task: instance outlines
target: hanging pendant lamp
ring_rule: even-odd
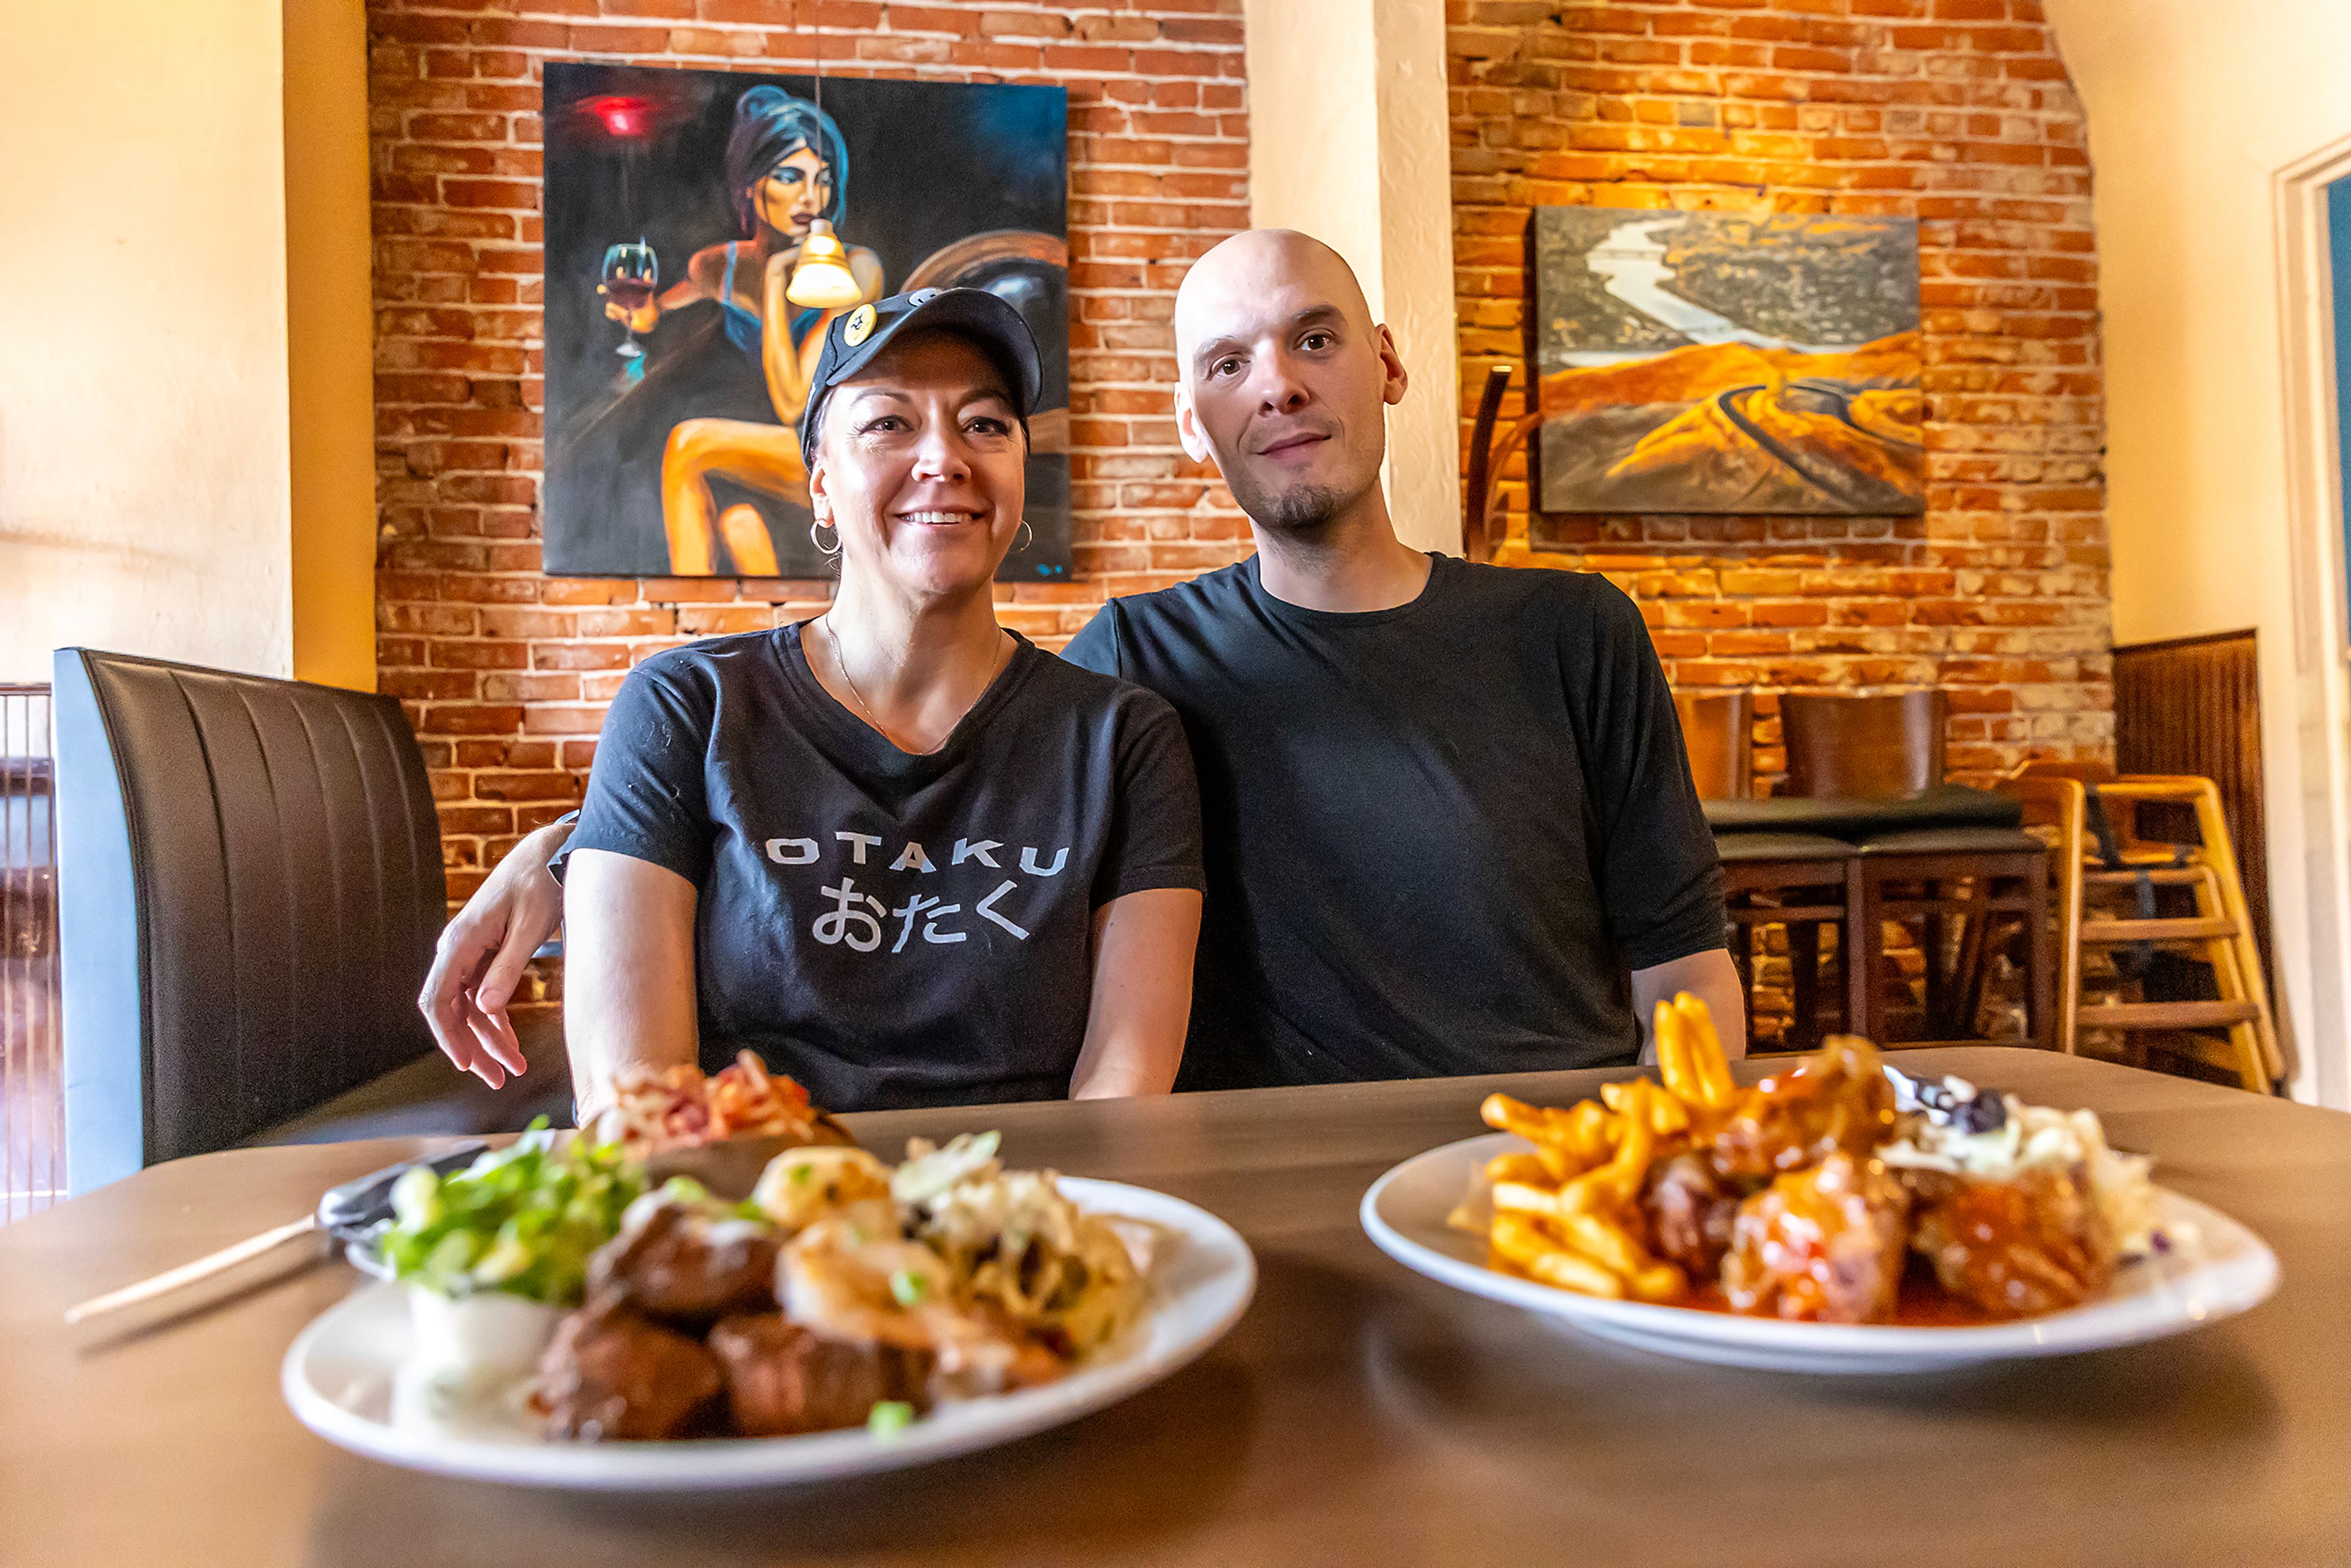
[[[787,300],[796,305],[823,308],[843,308],[862,303],[864,292],[849,270],[847,251],[829,221],[819,217],[811,222],[809,234],[800,247],[800,257],[786,290]],[[822,113],[824,67],[822,42],[820,35],[816,50],[815,104],[820,117]],[[797,0],[791,16],[796,31],[799,21]]]
[[[786,297],[792,304],[820,308],[841,308],[859,303],[864,295],[849,270],[847,250],[827,220],[815,219],[800,249],[800,259],[787,287]]]

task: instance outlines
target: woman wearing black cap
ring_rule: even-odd
[[[631,674],[607,716],[580,823],[568,847],[566,1033],[582,1114],[598,1110],[617,1071],[695,1061],[715,1068],[746,1047],[802,1081],[820,1104],[841,1109],[1165,1092],[1182,1054],[1202,887],[1196,786],[1177,716],[1158,696],[1065,664],[997,625],[991,579],[1022,524],[1026,417],[1040,383],[1036,349],[1015,309],[982,290],[904,295],[860,308],[831,326],[814,369],[802,431],[819,548],[836,552],[841,576],[831,610],[808,623],[667,650]]]

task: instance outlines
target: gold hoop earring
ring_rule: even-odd
[[[838,556],[841,549],[838,527],[823,517],[818,517],[812,520],[809,532],[812,547],[828,558]],[[818,537],[818,529],[831,526],[835,534],[835,543],[830,549],[825,547]]]
[[[1019,526],[1019,530],[1028,536],[1027,539],[1015,545],[1013,553],[1024,553],[1034,542],[1034,529],[1024,517]]]

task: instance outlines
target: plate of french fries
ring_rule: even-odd
[[[2254,1233],[2215,1209],[2147,1182],[2148,1160],[2108,1148],[2095,1113],[2028,1105],[1950,1078],[1927,1086],[1886,1068],[1869,1041],[1843,1036],[1750,1086],[1736,1082],[1701,1002],[1686,995],[1658,1007],[1656,1074],[1602,1084],[1598,1098],[1554,1108],[1494,1093],[1479,1108],[1492,1132],[1426,1152],[1387,1171],[1364,1196],[1360,1220],[1374,1244],[1411,1270],[1469,1293],[1529,1310],[1597,1336],[1678,1357],[1772,1369],[1834,1373],[1907,1372],[2106,1348],[2179,1333],[2257,1305],[2277,1283],[2276,1258]]]

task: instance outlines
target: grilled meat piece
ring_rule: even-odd
[[[699,1342],[653,1322],[609,1294],[565,1316],[541,1363],[539,1389],[551,1435],[584,1440],[649,1440],[684,1435],[722,1390],[719,1364]]]
[[[1869,1041],[1854,1036],[1835,1036],[1786,1073],[1776,1073],[1740,1093],[1728,1123],[1714,1135],[1709,1151],[1717,1171],[1726,1177],[1764,1178],[1816,1166],[1838,1149],[1865,1159],[1894,1124],[1894,1092],[1881,1071],[1879,1052]]]
[[[1930,1261],[1941,1284],[1953,1294],[2001,1316],[2033,1315],[2071,1307],[2105,1290],[2119,1261],[2117,1241],[2080,1174],[2060,1168],[2034,1167],[2003,1182],[1923,1170],[1904,1173],[1919,1206],[1911,1245]]]
[[[778,1312],[737,1315],[724,1320],[710,1333],[708,1344],[722,1364],[735,1428],[746,1437],[779,1436],[854,1427],[864,1423],[876,1402],[904,1401],[922,1410],[930,1404],[926,1391],[934,1359],[929,1354],[872,1343],[850,1343],[826,1338],[786,1320]]]
[[[1730,1251],[1722,1264],[1722,1281],[1729,1304],[1737,1312],[1796,1320],[1855,1323],[1884,1321],[1892,1314],[1906,1256],[1908,1190],[1878,1162],[1838,1149],[1814,1168],[1783,1175],[1739,1207]]]
[[[620,1233],[592,1257],[587,1274],[590,1295],[609,1294],[672,1326],[698,1330],[730,1313],[774,1309],[774,1270],[781,1239],[772,1228],[758,1222],[733,1218],[713,1218],[683,1204],[653,1198],[642,1199],[628,1211]]]
[[[1714,1279],[1731,1243],[1740,1192],[1724,1181],[1703,1155],[1687,1152],[1654,1165],[1642,1200],[1656,1254],[1681,1265],[1696,1280]]]

